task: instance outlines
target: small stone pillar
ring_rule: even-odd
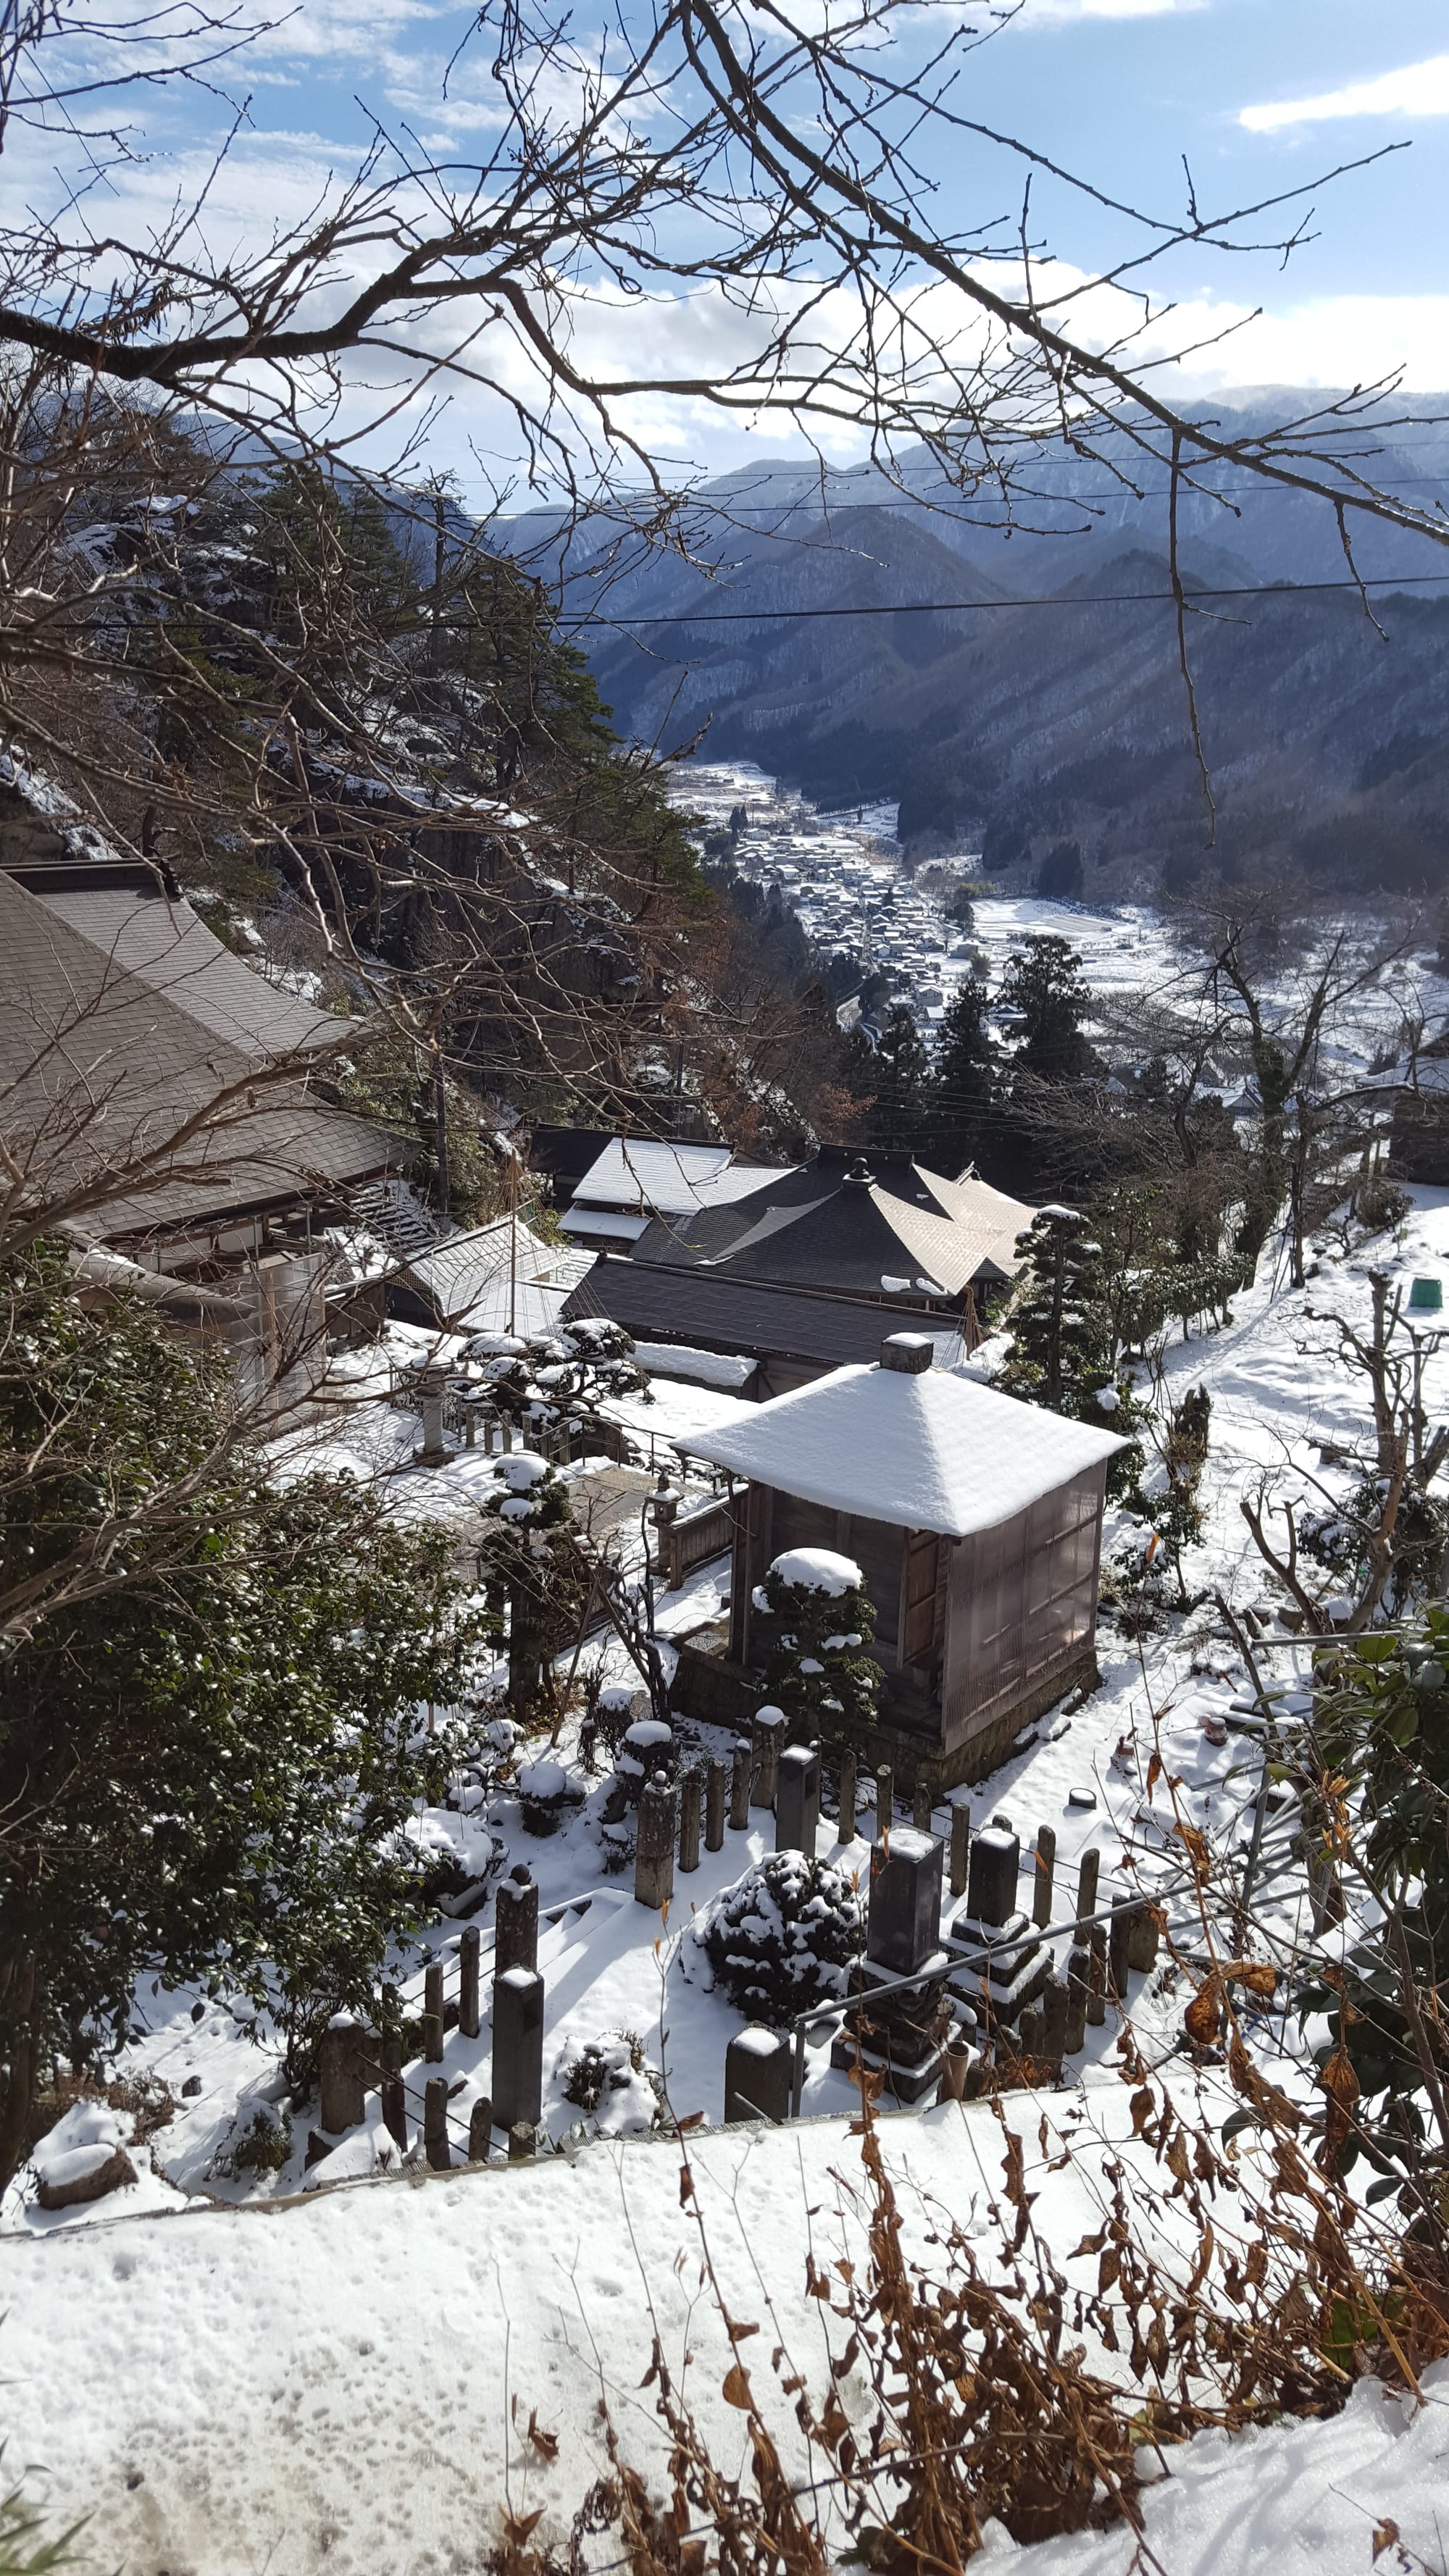
[[[1083,1853],[1079,1867],[1077,1909],[1076,1918],[1079,1924],[1088,1922],[1097,1910],[1098,1883],[1100,1860],[1098,1848],[1092,1847]]]
[[[752,1723],[750,1804],[752,1808],[773,1808],[777,1789],[779,1759],[786,1721],[783,1710],[767,1704],[756,1711]]]
[[[1069,2010],[1069,1993],[1066,1981],[1052,1973],[1047,1979],[1041,1998],[1042,2026],[1041,2054],[1051,2067],[1059,2071],[1066,2046]]]
[[[724,1842],[728,1773],[726,1764],[721,1759],[711,1759],[706,1768],[704,1841],[706,1850],[713,1852],[720,1850]]]
[[[876,1815],[875,1820],[875,1838],[878,1843],[888,1838],[892,1828],[894,1804],[894,1775],[891,1766],[881,1766],[875,1774]]]
[[[537,2147],[537,2125],[524,2119],[511,2124],[508,2130],[507,2151],[509,2162],[533,2160]]]
[[[724,2118],[726,2122],[762,2118],[784,2124],[790,2117],[794,2051],[791,2036],[758,2026],[747,2026],[729,2041],[726,2056]]]
[[[487,2163],[490,2157],[493,2123],[493,2106],[490,2096],[480,2096],[472,2103],[469,2122],[468,2157],[471,2163]]]
[[[966,1913],[973,1921],[990,1926],[1005,1924],[1016,1914],[1020,1851],[1019,1841],[1015,1833],[993,1824],[976,1834],[971,1849]]]
[[[492,2096],[497,2124],[509,2129],[523,2120],[536,2125],[541,2115],[545,1982],[537,1970],[514,1965],[495,1980],[493,2006]]]
[[[658,1912],[672,1899],[674,1882],[677,1800],[676,1793],[661,1773],[643,1788],[638,1804],[634,1890],[636,1901]]]
[[[434,1466],[446,1463],[448,1456],[444,1433],[444,1403],[448,1373],[441,1367],[428,1367],[419,1372],[416,1382],[421,1405],[422,1423],[422,1443],[413,1453],[415,1465]]]
[[[969,1804],[953,1804],[951,1811],[949,1877],[950,1893],[953,1901],[963,1896],[967,1889],[971,1826],[971,1810]]]
[[[434,2077],[427,2082],[425,2093],[424,2129],[425,2156],[428,2166],[436,2170],[448,2170],[452,2164],[447,2132],[447,2111],[448,2089],[446,2077]]]
[[[441,2062],[444,2055],[444,1970],[442,1962],[436,1961],[426,1967],[423,2025],[424,2059],[431,2063]]]
[[[913,1785],[912,1825],[914,1830],[929,1833],[931,1829],[933,1806],[929,1779],[918,1775]]]
[[[1089,1948],[1073,1947],[1068,1960],[1067,1983],[1068,2000],[1064,2041],[1064,2054],[1077,2055],[1084,2047],[1090,1995],[1091,1961]]]
[[[733,1749],[731,1769],[729,1820],[730,1830],[748,1830],[752,1757],[750,1744],[742,1740]]]
[[[787,1745],[778,1757],[775,1851],[798,1850],[813,1860],[815,1856],[819,1822],[821,1771],[819,1746]]]
[[[1047,1927],[1051,1922],[1056,1844],[1056,1833],[1046,1825],[1040,1825],[1036,1838],[1032,1918],[1038,1927]]]
[[[460,1988],[459,2029],[462,2036],[475,2039],[479,2034],[480,2022],[479,1988],[481,1931],[475,1926],[468,1926],[462,1933],[460,1944]]]
[[[408,2142],[406,2103],[404,2082],[400,2071],[389,2069],[383,2076],[380,2088],[380,2104],[383,2123],[399,2149],[405,2152]]]
[[[526,1864],[518,1863],[497,1887],[495,1899],[495,1942],[494,1965],[495,1979],[516,1966],[531,1970],[537,1967],[539,1891]]]
[[[364,2027],[352,2014],[342,2013],[333,2017],[322,2034],[319,2054],[320,2126],[325,2133],[335,2136],[361,2123],[365,2116]]]
[[[697,1871],[700,1865],[701,1807],[701,1775],[697,1766],[691,1765],[680,1773],[678,1784],[678,1865],[682,1875]]]
[[[964,2102],[973,2053],[968,2041],[959,2034],[948,2043],[944,2053],[937,2099],[938,2105],[950,2101]]]
[[[923,1967],[939,1948],[943,1846],[936,1837],[898,1827],[888,1848],[879,1843],[872,1846],[867,1936],[867,1959],[888,1975],[908,1975]]]
[[[1128,1966],[1143,1974],[1149,1973],[1157,1964],[1160,1930],[1156,1908],[1140,1901],[1136,1907],[1128,1944]]]
[[[857,1756],[854,1746],[846,1745],[841,1748],[839,1758],[837,1840],[841,1843],[850,1843],[856,1838]]]
[[[1126,2001],[1131,1941],[1134,1929],[1135,1901],[1130,1895],[1120,1894],[1113,1897],[1110,1925],[1108,1929],[1108,1990],[1113,2000],[1120,2003]]]

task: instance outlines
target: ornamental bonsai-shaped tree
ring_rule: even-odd
[[[883,1669],[863,1651],[873,1637],[875,1612],[856,1562],[827,1550],[796,1549],[774,1559],[755,1598],[755,1607],[776,1621],[776,1635],[767,1668],[767,1697],[784,1711],[793,1733],[804,1720],[807,1733],[831,1736],[873,1720]]]

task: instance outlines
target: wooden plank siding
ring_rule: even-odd
[[[943,1700],[943,1747],[948,1755],[1028,1697],[1038,1698],[1054,1667],[1070,1668],[1094,1643],[1105,1466],[1090,1469],[1001,1526],[953,1547]]]

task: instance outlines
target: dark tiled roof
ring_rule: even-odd
[[[722,1278],[696,1269],[674,1271],[608,1255],[601,1257],[564,1307],[564,1318],[606,1315],[641,1340],[669,1341],[723,1353],[796,1360],[830,1367],[876,1361],[883,1336],[890,1331],[921,1331],[943,1340],[953,1337],[949,1318],[901,1305],[868,1302]]]
[[[265,985],[252,1040],[243,1045],[233,975],[212,985],[206,1009],[182,1006],[181,991],[194,1003],[214,940],[186,916],[187,975],[170,979],[147,927],[147,971],[133,971],[46,902],[0,871],[0,1117],[10,1149],[31,1176],[30,1195],[52,1206],[63,1196],[85,1232],[109,1240],[230,1217],[318,1196],[382,1171],[401,1157],[388,1133],[311,1097],[296,1064],[298,1051],[311,1052],[311,1009],[272,1015]],[[223,950],[234,976],[257,982]]]

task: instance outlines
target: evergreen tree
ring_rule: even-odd
[[[1032,935],[1009,958],[999,997],[1002,1010],[1019,1020],[1014,1067],[1045,1081],[1073,1080],[1088,1070],[1091,1053],[1080,1029],[1091,1006],[1091,993],[1081,974],[1082,957],[1057,935]]]
[[[574,1540],[569,1490],[551,1466],[534,1452],[516,1451],[499,1461],[499,1486],[484,1508],[479,1557],[480,1577],[495,1617],[508,1616],[508,1700],[522,1716],[552,1699],[551,1664],[577,1627],[585,1585]]]
[[[447,1735],[418,1732],[419,1703],[454,1704],[464,1688],[477,1629],[450,1569],[451,1543],[441,1530],[400,1528],[352,1477],[307,1476],[278,1491],[232,1431],[234,1391],[226,1358],[185,1342],[144,1305],[81,1311],[63,1252],[42,1246],[0,1274],[0,1586],[11,1603],[33,1582],[50,1605],[28,1628],[11,1622],[0,1672],[0,1805],[5,1817],[0,1902],[0,2178],[24,2156],[38,2072],[57,2052],[80,2064],[125,2040],[137,1978],[200,1979],[271,2010],[289,2037],[289,2072],[304,2081],[319,2030],[338,2008],[372,2009],[387,1942],[422,1919],[425,1889],[421,1854],[403,1832],[420,1798],[441,1796],[453,1751]]]
[[[947,1008],[933,1057],[929,1090],[927,1150],[952,1177],[992,1142],[997,1106],[997,1052],[988,1021],[989,996],[986,985],[973,974],[962,980]]]
[[[787,1551],[771,1563],[754,1604],[777,1624],[766,1672],[767,1697],[793,1722],[792,1732],[831,1737],[873,1721],[883,1670],[865,1651],[874,1633],[875,1613],[859,1567],[850,1559],[821,1549]]]
[[[1080,846],[1075,842],[1061,842],[1054,846],[1043,861],[1038,872],[1036,893],[1044,899],[1063,901],[1080,900],[1084,887],[1084,872]]]
[[[930,1062],[911,1011],[902,1003],[893,1005],[881,1030],[872,1061],[872,1080],[875,1095],[870,1112],[869,1142],[887,1152],[908,1153],[922,1145],[926,1119]]]
[[[1012,1344],[999,1382],[1006,1391],[1070,1417],[1127,1433],[1139,1412],[1129,1386],[1118,1379],[1113,1368],[1111,1316],[1102,1281],[1100,1245],[1090,1237],[1085,1217],[1070,1208],[1048,1205],[1016,1242],[1026,1264],[1011,1318]],[[1140,1478],[1141,1454],[1135,1444],[1117,1459],[1111,1472],[1114,1490],[1120,1492]]]

